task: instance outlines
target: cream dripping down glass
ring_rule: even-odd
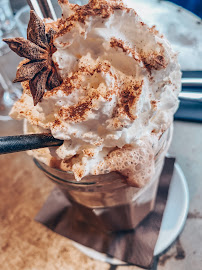
[[[93,222],[101,224],[103,229],[108,231],[125,230],[133,228],[153,209],[159,177],[163,166],[165,155],[169,147],[172,136],[173,116],[178,107],[178,96],[181,86],[181,73],[176,54],[165,37],[158,32],[155,27],[149,28],[140,18],[135,11],[119,0],[92,0],[86,5],[82,6],[71,4],[66,0],[59,0],[63,13],[62,18],[54,22],[47,19],[43,23],[32,11],[30,23],[28,27],[28,39],[33,43],[37,44],[37,48],[32,44],[31,52],[36,52],[37,57],[30,56],[20,54],[31,61],[25,60],[19,65],[16,81],[22,81],[23,94],[20,100],[16,102],[11,112],[11,116],[16,119],[25,119],[25,133],[32,133],[51,132],[54,137],[64,141],[63,146],[30,151],[28,152],[35,158],[36,165],[43,170],[49,178],[58,183],[70,200],[84,207],[87,212],[91,215]],[[47,35],[39,31],[44,27]],[[19,55],[19,50],[14,49]]]

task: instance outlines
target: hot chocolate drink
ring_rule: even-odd
[[[116,0],[90,0],[88,4],[82,6],[71,4],[66,0],[59,0],[62,10],[62,18],[55,21],[47,19],[43,21],[32,11],[28,28],[28,40],[18,38],[5,40],[16,53],[26,58],[20,65],[17,72],[16,81],[21,81],[24,91],[20,100],[16,102],[11,112],[11,116],[16,119],[26,119],[25,128],[25,133],[37,133],[50,132],[56,138],[64,140],[63,145],[59,147],[29,151],[40,163],[52,168],[46,168],[47,172],[53,168],[55,176],[61,171],[63,180],[70,184],[65,189],[71,199],[84,206],[98,209],[94,213],[106,212],[106,207],[116,207],[120,205],[131,205],[126,212],[131,216],[131,208],[145,190],[146,197],[152,194],[151,198],[145,204],[149,206],[145,212],[139,205],[138,222],[152,209],[156,189],[165,154],[169,145],[174,114],[178,106],[178,96],[181,84],[181,73],[176,54],[164,36],[157,31],[155,27],[149,28],[141,19],[134,10],[127,6],[126,1]],[[97,183],[97,178],[100,186],[99,193],[79,193],[86,181]],[[137,222],[132,219],[131,225],[127,227],[134,227]],[[71,182],[75,187],[71,188]]]

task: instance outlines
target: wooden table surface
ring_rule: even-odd
[[[91,259],[84,255],[73,246],[71,241],[51,231],[40,224],[34,221],[34,217],[42,206],[50,192],[54,186],[35,166],[31,158],[25,153],[17,153],[13,154],[5,155],[0,156],[0,166],[1,170],[0,177],[0,257],[0,269],[7,270],[80,270],[135,270],[140,268],[133,266],[124,267],[120,266],[117,267]],[[201,179],[202,171],[201,144],[202,132],[201,125],[177,122],[175,125],[175,131],[173,143],[171,147],[171,153],[176,155],[179,163],[184,171],[188,181],[191,199],[190,212],[184,231],[173,247],[164,255],[160,258],[157,269],[162,270],[174,269],[183,270],[187,269],[201,270],[202,238],[202,212],[201,208],[202,196],[202,183]],[[0,136],[18,134],[22,133],[22,122],[9,121],[7,122],[0,122]]]

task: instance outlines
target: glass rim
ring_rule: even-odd
[[[66,184],[68,183],[69,184],[83,186],[88,186],[93,185],[98,183],[95,181],[88,182],[76,181],[67,180],[60,177],[54,174],[53,174],[49,171],[44,168],[45,167],[47,167],[54,171],[55,171],[66,174],[68,175],[68,174],[73,176],[73,173],[69,171],[63,171],[59,169],[50,167],[48,166],[44,163],[40,161],[35,158],[34,157],[34,162],[39,169],[43,171],[43,172],[51,177],[56,179]],[[97,176],[95,175],[94,175],[95,178]],[[93,175],[91,176],[92,177],[94,176]],[[58,181],[53,181],[56,182]]]
[[[98,186],[114,184],[114,181],[109,181],[110,179],[108,178],[113,177],[113,179],[116,175],[116,181],[118,182],[126,185],[127,183],[128,182],[124,181],[124,176],[120,174],[122,173],[116,172],[114,171],[107,174],[93,175],[88,175],[81,179],[83,180],[77,181],[74,177],[74,176],[73,172],[69,171],[65,171],[58,168],[51,167],[46,164],[38,159],[34,157],[33,156],[33,160],[36,166],[48,177],[54,182],[57,184],[66,185],[68,185],[72,187],[86,187],[93,186],[97,185]],[[164,140],[165,142],[157,152],[155,156],[155,167],[159,165],[157,164],[161,161],[161,157],[165,157],[169,147],[170,146],[173,135],[173,123],[171,123],[168,128],[164,131],[163,136],[161,136],[161,138],[165,138]],[[73,179],[68,179],[67,180],[68,176]]]
[[[117,180],[124,180],[124,176],[122,175],[118,172],[111,172],[107,174],[97,175],[90,175],[86,176],[80,181],[73,180],[73,181],[67,179],[61,178],[63,177],[57,174],[65,174],[63,175],[74,177],[73,172],[69,171],[64,171],[57,168],[51,167],[42,162],[35,158],[33,158],[34,162],[38,168],[42,171],[56,183],[60,182],[60,184],[68,184],[72,186],[77,186],[81,187],[97,185],[101,184],[102,186],[103,184],[107,185],[106,182],[109,182],[109,177],[116,174],[117,176]],[[172,126],[167,129],[168,133],[167,134],[167,144],[169,147],[172,137],[172,133],[173,129]],[[157,164],[159,159],[159,153],[157,153],[155,157],[155,164]],[[166,154],[168,147],[166,147],[162,153]],[[89,180],[85,182],[86,177],[93,179],[90,182]],[[102,180],[100,181],[96,179],[97,177],[102,176]],[[94,177],[96,180],[93,180]],[[106,177],[106,179],[103,178]]]

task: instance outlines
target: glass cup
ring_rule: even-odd
[[[21,34],[24,38],[27,38],[27,26],[29,22],[30,18],[30,7],[27,5],[25,6],[18,11],[15,16],[15,20],[17,24],[19,30]]]
[[[16,72],[16,68],[20,60],[20,57],[10,50],[9,46],[1,39],[15,37],[19,36],[19,32],[16,26],[15,20],[11,9],[9,0],[0,0],[0,121],[4,121],[11,120],[9,113],[15,101],[20,97],[22,93],[20,84],[13,84],[12,81]]]
[[[128,230],[135,228],[152,210],[154,206],[159,179],[162,169],[164,163],[164,159],[171,142],[173,129],[172,127],[165,131],[159,142],[159,148],[155,157],[155,174],[147,185],[142,188],[137,188],[128,185],[123,176],[116,172],[112,172],[108,174],[95,176],[92,175],[84,177],[81,181],[77,182],[71,172],[66,172],[50,167],[35,159],[36,165],[54,182],[55,182],[65,195],[75,206],[79,208],[86,223],[98,227],[102,230],[108,232]]]

